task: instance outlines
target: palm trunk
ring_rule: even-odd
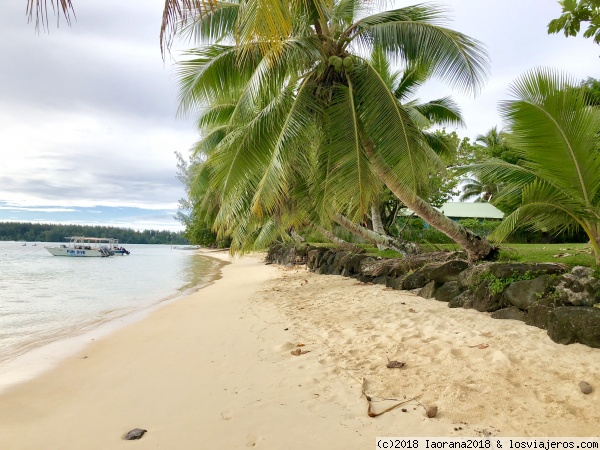
[[[351,221],[343,215],[335,213],[332,218],[337,223],[368,242],[374,245],[380,244],[397,252],[404,256],[409,253],[418,253],[420,248],[412,243],[400,242],[389,236],[383,235],[368,229]]]
[[[340,238],[333,233],[323,227],[319,225],[312,224],[316,231],[332,242],[347,250],[351,251],[354,253],[361,253],[365,250],[360,247],[354,245]]]
[[[383,225],[379,208],[377,204],[373,203],[371,206],[371,217],[373,229],[377,233],[385,235],[385,230]],[[380,251],[386,249],[386,246],[382,244],[377,244],[377,246]]]
[[[298,243],[300,244],[306,241],[305,240],[305,239],[296,232],[295,229],[292,228],[290,232],[291,237]]]
[[[393,193],[401,201],[417,215],[429,224],[449,237],[463,248],[466,252],[470,261],[478,261],[490,256],[494,249],[486,239],[483,239],[464,227],[445,216],[429,204],[419,197],[410,189],[400,183],[382,159],[371,151],[367,149],[372,166],[376,174]]]
[[[597,266],[600,266],[600,226],[596,223],[587,224],[590,222],[586,223],[588,226],[588,230],[584,228],[590,240],[589,242],[592,248],[595,258],[595,262]]]

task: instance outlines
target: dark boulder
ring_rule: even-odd
[[[473,297],[474,293],[472,290],[466,290],[455,297],[448,303],[448,307],[453,308],[466,308],[464,309],[472,308]]]
[[[360,266],[363,259],[371,258],[367,256],[362,254],[349,253],[344,256],[340,259],[341,274],[342,276],[351,277],[357,277],[360,273]]]
[[[423,298],[430,299],[434,297],[434,294],[436,290],[440,287],[440,284],[434,281],[430,281],[428,284],[421,289],[418,295]]]
[[[409,290],[423,288],[429,281],[427,277],[420,271],[418,271],[413,273],[406,276],[403,281],[402,288],[406,290]]]
[[[323,255],[327,252],[327,248],[320,248],[322,247],[317,248],[313,247],[312,249],[308,251],[307,258],[307,265],[310,270],[314,270],[320,266]]]
[[[513,306],[507,308],[501,309],[496,311],[491,314],[491,317],[495,319],[506,319],[511,320],[526,321],[526,313],[518,308]]]
[[[525,322],[528,325],[534,326],[543,329],[548,329],[548,320],[550,312],[554,310],[554,307],[551,307],[544,305],[538,303],[529,307],[528,310]]]
[[[433,268],[429,271],[428,278],[431,280],[441,283],[453,282],[458,281],[458,277],[460,273],[467,269],[469,265],[466,261],[460,260],[453,260],[441,264]]]
[[[399,260],[393,259],[382,259],[366,258],[361,262],[360,269],[361,273],[365,276],[376,278],[382,276],[387,276],[392,268],[397,262]]]
[[[526,310],[531,306],[538,302],[548,290],[549,286],[549,279],[541,277],[530,280],[519,281],[512,283],[504,289],[503,294],[505,300],[510,304],[522,310]]]
[[[522,276],[529,272],[536,275],[539,274],[545,274],[549,275],[556,274],[561,274],[567,272],[567,266],[557,263],[491,263],[489,266],[489,272],[496,277],[502,279],[510,278],[512,276]]]
[[[593,348],[600,348],[600,309],[592,307],[558,307],[549,313],[548,324],[548,336],[554,341],[561,344],[570,344],[578,342]]]
[[[457,281],[450,281],[445,283],[435,291],[434,296],[436,300],[445,302],[449,302],[460,294],[464,289],[459,285]]]
[[[406,277],[405,276],[401,276],[397,277],[387,276],[385,282],[386,287],[398,290],[406,289],[403,285],[403,281],[404,281]]]
[[[484,280],[476,289],[473,295],[472,307],[478,311],[483,312],[492,312],[502,308],[503,305],[502,300],[502,294],[492,294],[489,288],[490,280]]]
[[[463,271],[457,276],[457,280],[462,287],[466,287],[477,286],[481,282],[483,274],[489,273],[489,267],[491,263],[486,263],[482,264],[469,267]]]

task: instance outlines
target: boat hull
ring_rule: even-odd
[[[104,257],[109,256],[109,253],[94,249],[79,249],[59,247],[45,247],[48,252],[55,256],[78,257]]]

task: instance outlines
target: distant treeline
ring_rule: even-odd
[[[0,241],[17,241],[64,242],[67,236],[80,236],[118,239],[121,244],[171,244],[184,245],[189,244],[188,240],[183,236],[183,232],[177,232],[153,230],[136,231],[131,229],[101,226],[69,225],[10,222],[0,222]]]

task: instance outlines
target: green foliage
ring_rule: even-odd
[[[589,76],[586,80],[582,81],[580,87],[584,92],[586,96],[586,103],[591,106],[600,106],[600,80],[590,77]]]
[[[600,1],[596,0],[560,0],[559,3],[562,9],[562,13],[560,17],[551,21],[548,25],[548,34],[554,34],[563,31],[566,37],[575,36],[580,32],[582,22],[587,22],[588,26],[583,35],[586,38],[592,38],[596,44],[600,44]]]
[[[334,214],[341,213],[356,222],[365,222],[372,204],[377,204],[383,192],[383,176],[373,168],[388,168],[395,184],[404,188],[394,191],[408,201],[426,190],[430,175],[444,170],[443,153],[452,149],[434,133],[424,134],[433,124],[462,124],[455,103],[447,97],[421,104],[411,100],[417,87],[435,75],[464,90],[477,91],[486,77],[488,58],[479,42],[443,26],[444,10],[426,3],[376,13],[373,2],[336,0],[328,2],[293,2],[288,10],[291,27],[277,49],[256,41],[256,34],[247,40],[239,28],[262,23],[259,10],[248,8],[243,24],[231,14],[226,22],[216,18],[220,10],[207,11],[200,32],[208,45],[191,51],[179,65],[180,111],[200,114],[198,123],[202,138],[194,150],[204,158],[201,169],[188,184],[192,209],[189,219],[204,221],[221,238],[230,236],[234,253],[248,251],[277,239],[285,239],[290,228],[299,230],[313,223],[329,228]],[[391,66],[397,61],[403,63],[402,73],[395,73]],[[226,8],[234,8],[243,2],[232,0]]]
[[[537,272],[528,271],[523,274],[518,274],[514,272],[507,278],[499,278],[494,275],[490,273],[485,273],[480,276],[480,283],[489,279],[489,283],[488,287],[490,292],[494,295],[501,294],[507,286],[517,281],[530,280],[538,277],[541,273]]]
[[[492,178],[504,184],[495,199],[516,207],[490,237],[500,242],[517,229],[524,229],[536,233],[550,233],[557,236],[583,230],[592,244],[597,261],[600,262],[600,160],[597,153],[600,145],[600,109],[588,107],[586,94],[573,80],[552,70],[536,69],[522,76],[512,86],[513,99],[501,103],[501,111],[508,125],[508,141],[520,157],[518,165],[494,158],[480,164],[471,165],[469,169],[483,179]]]
[[[437,244],[448,244],[453,241],[443,233],[429,226],[420,218],[401,219],[394,233],[396,236],[400,232],[399,238],[413,242]],[[479,236],[486,237],[490,234],[500,225],[500,221],[485,220],[481,221],[477,219],[462,219],[457,222],[472,231]]]
[[[177,232],[154,230],[135,231],[131,229],[102,226],[70,225],[12,222],[0,222],[0,241],[28,241],[51,242],[64,242],[66,236],[82,236],[118,239],[120,243],[141,244],[168,244],[185,245],[189,243],[182,232]]]

